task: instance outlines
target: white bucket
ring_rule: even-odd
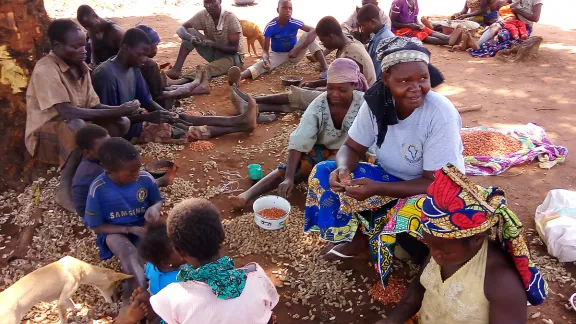
[[[276,196],[269,195],[260,198],[255,201],[253,205],[255,223],[260,227],[267,230],[276,230],[281,229],[285,227],[287,223],[291,208],[290,203],[286,199]],[[276,208],[284,210],[287,214],[283,217],[278,219],[268,219],[261,216],[259,212],[266,209],[270,209],[271,208]]]

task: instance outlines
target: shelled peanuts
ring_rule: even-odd
[[[383,287],[381,281],[379,281],[373,285],[369,291],[371,298],[385,305],[392,304],[397,304],[402,298],[406,290],[407,282],[394,278],[390,278],[388,284],[386,288]]]
[[[201,140],[190,143],[189,148],[191,151],[198,152],[206,152],[212,150],[215,146],[215,144],[209,141],[204,141]]]
[[[257,213],[261,216],[267,219],[279,219],[285,216],[287,212],[283,210],[278,208],[267,208]]]
[[[522,148],[522,144],[519,139],[512,137],[496,131],[482,130],[476,130],[474,131],[465,131],[461,132],[461,135],[464,147],[464,156],[480,156],[503,157],[521,150]]]

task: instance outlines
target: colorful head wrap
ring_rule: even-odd
[[[415,38],[397,37],[390,37],[380,41],[377,47],[377,57],[381,64],[383,73],[391,67],[400,63],[421,61],[427,64],[430,76],[430,84],[433,89],[444,82],[444,78],[441,72],[430,63],[430,52],[423,46],[422,42]],[[390,89],[379,79],[366,93],[364,98],[376,120],[378,128],[376,143],[379,148],[384,141],[389,126],[398,124],[398,119],[392,95]]]
[[[423,231],[434,236],[449,239],[459,239],[468,237],[494,229],[497,241],[506,252],[510,254],[521,277],[527,293],[528,301],[533,305],[540,305],[547,297],[547,284],[537,268],[531,260],[522,225],[517,217],[506,205],[504,193],[500,188],[494,187],[484,188],[474,184],[468,179],[453,165],[449,164],[436,172],[434,181],[428,189],[426,198],[422,207],[422,227]]]
[[[159,35],[153,28],[146,25],[138,25],[134,28],[137,28],[145,32],[153,45],[157,45],[160,43],[160,39]]]
[[[420,61],[429,64],[430,62],[430,52],[426,49],[421,41],[416,38],[400,37],[392,37],[383,39],[378,45],[377,50],[377,57],[381,64],[382,72],[386,72],[391,67],[399,63],[414,62]]]
[[[346,58],[338,58],[332,62],[332,63],[329,67],[327,74],[327,83],[356,83],[356,90],[364,92],[368,89],[368,84],[365,76],[361,73],[357,63],[350,59]]]

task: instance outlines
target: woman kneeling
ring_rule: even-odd
[[[434,181],[428,189],[428,195],[422,199],[422,227],[424,240],[430,249],[430,257],[416,279],[412,281],[405,296],[388,318],[376,324],[404,323],[417,313],[422,324],[435,323],[473,324],[496,323],[527,323],[527,301],[534,305],[541,304],[546,298],[547,286],[539,271],[531,260],[522,225],[514,213],[507,208],[503,190],[495,187],[483,188],[472,183],[451,164],[436,172]],[[489,229],[494,229],[496,242],[489,239]]]
[[[297,128],[290,136],[288,148],[288,159],[286,164],[281,163],[278,168],[261,180],[253,187],[236,197],[231,197],[232,203],[235,208],[243,208],[247,202],[273,189],[278,188],[280,196],[289,197],[297,182],[305,181],[313,167],[318,163],[333,158],[346,139],[346,135],[356,117],[363,102],[363,93],[367,88],[367,81],[357,65],[353,60],[345,58],[338,58],[328,68],[327,91],[315,99],[306,110]]]
[[[367,91],[364,104],[348,133],[348,139],[337,155],[335,162],[324,162],[315,167],[310,177],[305,216],[305,231],[318,230],[322,239],[335,243],[342,243],[325,252],[322,257],[327,260],[360,256],[368,252],[367,234],[372,258],[377,260],[380,233],[386,222],[386,211],[394,206],[398,198],[404,198],[425,193],[428,186],[432,183],[434,172],[447,163],[452,163],[464,170],[463,148],[460,136],[461,120],[457,110],[447,98],[430,89],[443,81],[441,74],[430,64],[430,53],[419,40],[412,38],[395,37],[383,40],[378,47],[382,70],[382,80]],[[376,142],[377,165],[360,163],[361,157]],[[386,271],[380,271],[384,277]]]

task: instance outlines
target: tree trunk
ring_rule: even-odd
[[[0,0],[0,192],[8,188],[16,188],[23,184],[21,180],[27,164],[31,165],[30,157],[24,145],[24,139],[26,120],[26,88],[35,63],[48,52],[48,44],[46,32],[50,20],[45,10],[43,0]]]

